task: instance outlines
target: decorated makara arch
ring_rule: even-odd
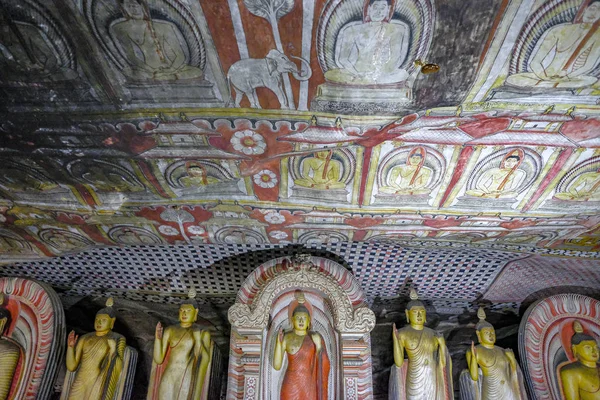
[[[372,399],[371,357],[369,332],[375,327],[375,315],[366,305],[364,293],[351,272],[339,264],[326,258],[302,255],[294,257],[274,259],[258,267],[247,279],[238,293],[236,302],[229,310],[229,320],[232,324],[227,399],[289,399],[301,390],[308,399]],[[309,370],[308,374],[303,375],[302,370]]]

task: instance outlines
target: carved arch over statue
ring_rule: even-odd
[[[600,338],[600,301],[578,294],[567,293],[552,296],[538,301],[529,307],[523,317],[519,330],[519,351],[530,392],[533,398],[541,400],[551,400],[564,398],[558,373],[560,367],[566,363],[574,361],[570,346],[570,340],[574,333],[573,324],[577,319],[583,327],[584,333],[596,338]]]
[[[436,16],[433,2],[429,0],[398,0],[393,3],[393,11],[390,19],[391,23],[397,21],[408,26],[411,33],[408,54],[401,67],[407,70],[410,75],[415,69],[414,61],[418,59],[424,59],[429,51],[432,42]],[[337,67],[335,50],[337,40],[342,29],[352,22],[360,23],[363,19],[365,0],[329,0],[325,6],[318,27],[316,40],[318,60],[321,67],[324,72]]]
[[[10,312],[12,321],[5,334],[9,338],[18,344],[23,349],[21,372],[19,383],[14,389],[10,398],[28,400],[45,399],[50,397],[66,341],[64,312],[60,300],[55,292],[48,285],[29,279],[10,277],[0,278],[0,293],[6,295],[5,306]]]
[[[227,399],[268,399],[274,388],[278,388],[283,374],[273,371],[271,350],[278,331],[288,319],[285,314],[290,314],[288,308],[293,302],[294,292],[300,290],[305,293],[306,299],[313,308],[313,319],[325,342],[328,353],[335,353],[330,356],[332,369],[330,382],[329,399],[352,398],[359,400],[372,398],[371,358],[369,332],[375,327],[375,314],[367,308],[364,294],[357,281],[349,271],[339,264],[326,258],[303,255],[290,258],[285,257],[272,260],[260,266],[247,278],[239,292],[235,303],[229,310],[228,317],[232,327]]]

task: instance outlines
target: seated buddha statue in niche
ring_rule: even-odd
[[[333,159],[333,150],[324,150],[315,152],[314,156],[306,158],[302,161],[301,176],[293,182],[298,186],[317,189],[341,189],[345,187],[345,183],[340,181],[341,177],[342,165],[340,161]]]
[[[189,79],[202,79],[204,75],[202,69],[190,65],[182,44],[184,39],[179,29],[174,23],[163,20],[152,19],[146,0],[118,0],[125,18],[117,21],[110,26],[109,32],[128,64],[122,73],[133,81],[169,81]]]
[[[325,74],[325,79],[330,82],[349,85],[384,85],[405,82],[409,76],[408,72],[401,67],[408,55],[410,34],[408,26],[404,24],[390,22],[393,11],[393,0],[366,0],[362,22],[351,22],[340,30],[335,50],[335,60],[338,68],[328,70]]]
[[[515,198],[519,193],[516,191],[526,177],[526,172],[518,167],[523,163],[524,154],[522,150],[516,150],[507,153],[501,162],[499,167],[494,167],[487,170],[481,174],[476,183],[474,188],[466,191],[466,194],[474,197],[495,198]]]
[[[112,331],[116,318],[113,308],[113,301],[110,297],[106,303],[106,307],[97,312],[94,324],[95,332],[88,333],[78,338],[74,331],[69,334],[66,361],[67,369],[75,375],[68,394],[67,400],[112,400],[117,392],[120,375],[123,371],[123,361],[126,345],[125,337]]]
[[[205,167],[200,164],[196,163],[186,163],[185,167],[186,171],[186,175],[178,179],[179,183],[184,187],[189,188],[205,186],[211,184],[220,182],[218,179],[207,175]]]
[[[528,64],[528,72],[511,75],[506,80],[507,84],[520,87],[577,89],[597,84],[598,78],[592,74],[600,62],[600,0],[584,0],[573,22],[555,25],[547,30],[540,38],[534,49]]]
[[[561,200],[576,201],[600,201],[600,168],[596,170],[583,173],[576,178],[574,180],[568,187],[567,191],[556,193],[554,197]]]
[[[480,320],[475,327],[479,345],[475,346],[472,342],[470,350],[467,350],[466,355],[469,375],[474,382],[479,380],[479,372],[481,369],[482,377],[481,385],[476,390],[480,391],[479,396],[474,396],[477,398],[495,400],[520,400],[526,398],[525,393],[522,393],[522,386],[519,381],[518,374],[518,368],[515,356],[512,350],[508,349],[503,349],[495,345],[496,337],[494,328],[490,323],[485,320],[486,316],[484,310],[480,308],[477,314]]]
[[[24,356],[23,348],[13,340],[4,335],[10,325],[12,320],[11,312],[4,305],[5,299],[5,295],[0,292],[0,400],[7,400],[11,394],[11,389],[19,373],[18,368]]]
[[[424,195],[430,193],[431,189],[427,187],[433,171],[424,165],[426,154],[426,149],[419,147],[410,151],[404,165],[399,165],[395,166],[391,169],[387,181],[389,184],[380,188],[380,192],[384,193],[404,195]]]
[[[287,368],[284,374],[280,395],[281,400],[328,400],[330,362],[325,343],[321,334],[311,331],[312,307],[306,300],[303,292],[296,291],[294,300],[288,307],[292,330],[284,333],[282,329],[278,331],[273,357],[273,365],[276,370],[281,370],[285,356],[287,355]]]
[[[596,400],[600,399],[600,369],[598,363],[600,351],[596,339],[589,335],[584,333],[584,329],[579,321],[575,320],[573,326],[575,332],[571,339],[571,348],[575,361],[559,367],[559,376],[562,390],[565,400]]]
[[[407,304],[406,315],[409,325],[398,330],[393,325],[393,349],[395,366],[390,377],[390,400],[404,399],[409,400],[448,400],[452,394],[451,376],[448,372],[451,368],[451,361],[444,338],[432,329],[424,326],[426,322],[426,311],[423,303],[419,300],[415,290],[411,290],[410,295],[411,301]],[[404,366],[407,370],[405,377],[399,372]]]

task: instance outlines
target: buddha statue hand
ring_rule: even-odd
[[[155,338],[158,340],[161,340],[163,337],[163,328],[161,323],[159,321],[156,326],[155,334]]]
[[[75,347],[76,344],[78,339],[78,334],[77,336],[73,330],[69,333],[68,340],[68,347]]]
[[[280,344],[282,344],[284,339],[284,333],[282,328],[280,328],[277,335],[277,342]]]
[[[398,339],[398,331],[396,326],[394,322],[393,325],[393,339],[396,340]]]
[[[477,358],[476,347],[474,343],[474,341],[472,341],[471,344],[471,356],[472,360],[476,362]]]

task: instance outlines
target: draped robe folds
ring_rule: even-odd
[[[111,332],[103,336],[97,336],[95,332],[91,332],[82,336],[79,340],[84,341],[82,351],[80,362],[73,381],[69,394],[68,400],[112,400],[117,389],[119,378],[123,368],[123,358],[126,345],[126,341],[123,336],[114,332]],[[116,350],[112,357],[109,356],[109,347],[108,342],[109,338],[116,341]]]
[[[0,400],[8,399],[12,388],[14,392],[15,384],[20,379],[20,369],[19,367],[23,365],[23,350],[17,343],[9,339],[1,338],[0,341]]]
[[[494,359],[493,365],[487,366],[488,373],[482,377],[482,390],[481,388],[482,399],[513,400],[517,400],[521,399],[519,392],[519,386],[517,374],[511,370],[509,361],[505,354],[503,349],[494,346]]]
[[[288,364],[283,381],[280,398],[282,400],[328,400],[328,382],[330,366],[330,362],[323,342],[321,350],[317,352],[316,346],[310,335],[305,335],[301,348],[294,354],[288,353]]]
[[[441,365],[438,354],[439,348],[436,332],[426,327],[421,331],[417,331],[409,326],[398,331],[412,330],[418,334],[418,340],[406,339],[405,351],[408,358],[400,369],[393,365],[390,380],[389,400],[449,400],[453,393],[451,381],[450,356],[446,348],[446,367]]]

